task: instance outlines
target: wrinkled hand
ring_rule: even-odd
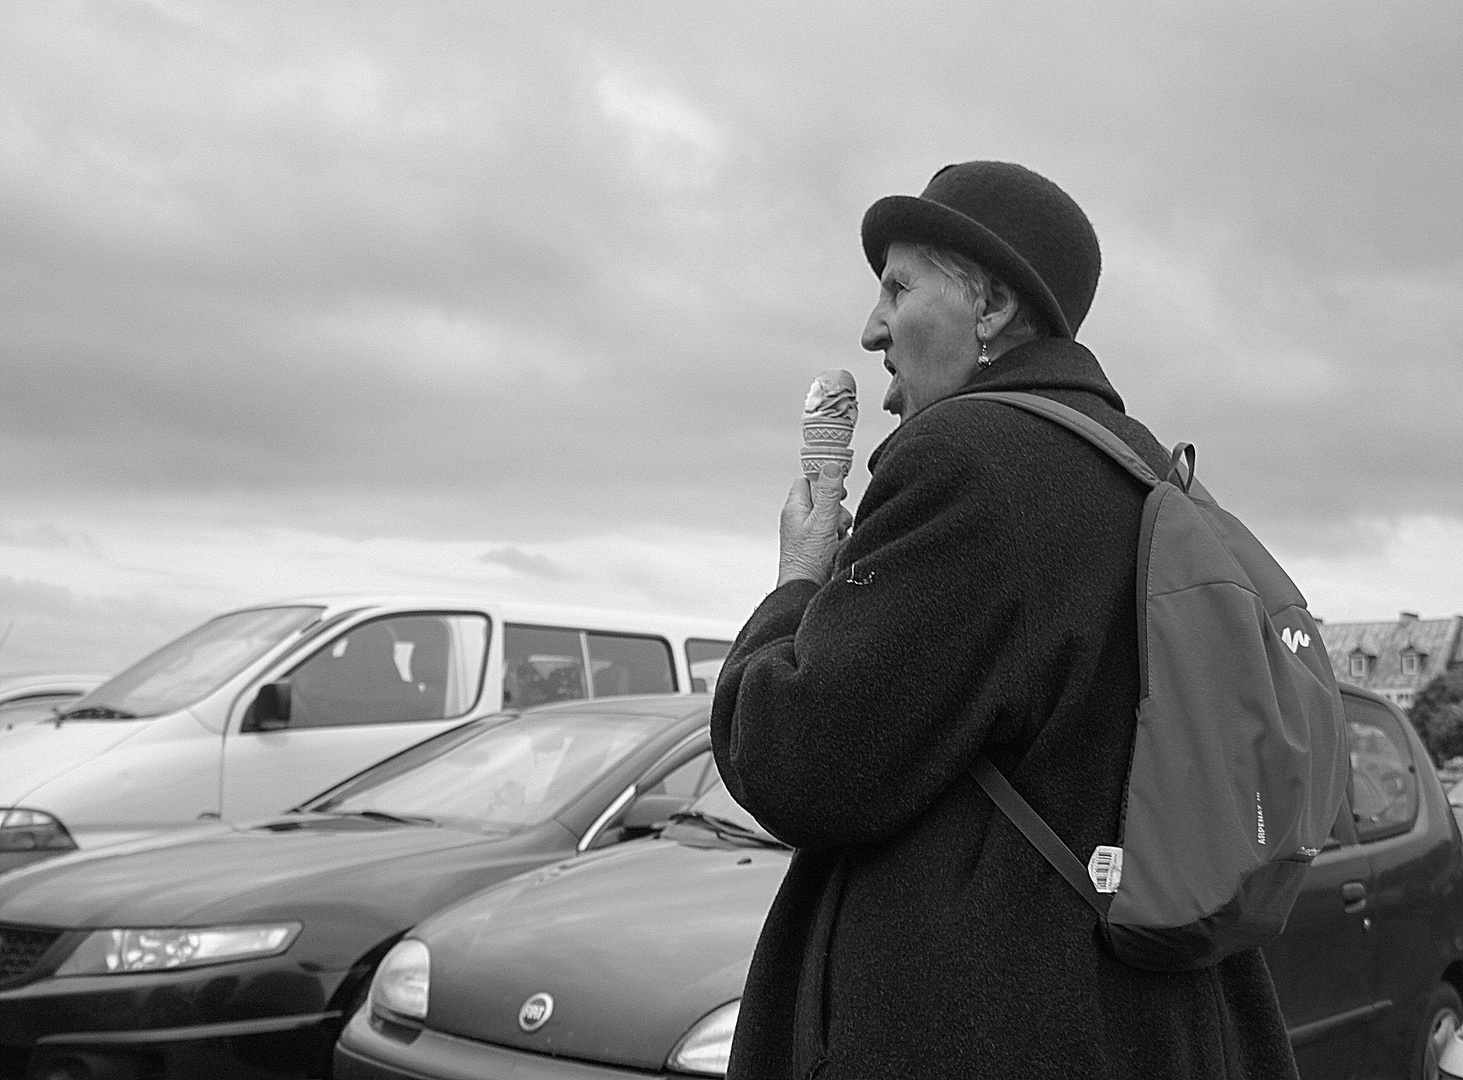
[[[837,551],[852,525],[852,516],[841,504],[847,494],[838,465],[826,464],[811,484],[803,477],[793,484],[781,514],[779,587],[792,580],[807,579],[820,586],[829,581]]]

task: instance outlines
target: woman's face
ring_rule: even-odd
[[[877,301],[860,340],[867,351],[884,351],[884,365],[892,377],[882,408],[906,421],[925,407],[962,389],[977,370],[980,342],[976,334],[977,313],[944,273],[910,245],[898,241],[889,246]]]

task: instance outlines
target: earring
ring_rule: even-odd
[[[984,338],[980,338],[980,351],[977,360],[978,366],[982,369],[988,368],[992,365],[993,361],[988,352],[988,343]]]

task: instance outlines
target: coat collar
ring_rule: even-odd
[[[1107,378],[1096,358],[1086,347],[1070,339],[1040,338],[1023,343],[1000,355],[990,367],[978,372],[959,392],[1014,391],[1073,391],[1093,394],[1119,412],[1125,412],[1123,400]],[[868,468],[872,472],[884,450],[892,439],[909,425],[902,424],[871,453]]]
[[[1026,391],[1065,390],[1093,393],[1117,410],[1124,411],[1123,401],[1102,370],[1095,356],[1084,346],[1072,340],[1056,338],[1042,338],[1025,342],[1000,355],[990,367],[979,371],[960,392],[1022,390]]]

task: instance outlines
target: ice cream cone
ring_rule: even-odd
[[[803,444],[810,447],[848,447],[851,443],[855,427],[854,421],[838,418],[811,417],[805,415],[802,424]]]
[[[839,466],[842,475],[848,476],[853,455],[850,446],[858,416],[856,383],[852,375],[841,369],[829,369],[818,373],[805,398],[802,422],[803,445],[801,455],[803,474],[810,479],[817,476],[824,464],[831,461]]]
[[[836,447],[814,447],[804,446],[801,451],[802,468],[805,476],[811,479],[817,476],[825,463],[832,462],[838,465],[843,476],[847,476],[850,470],[853,454],[851,449]]]

